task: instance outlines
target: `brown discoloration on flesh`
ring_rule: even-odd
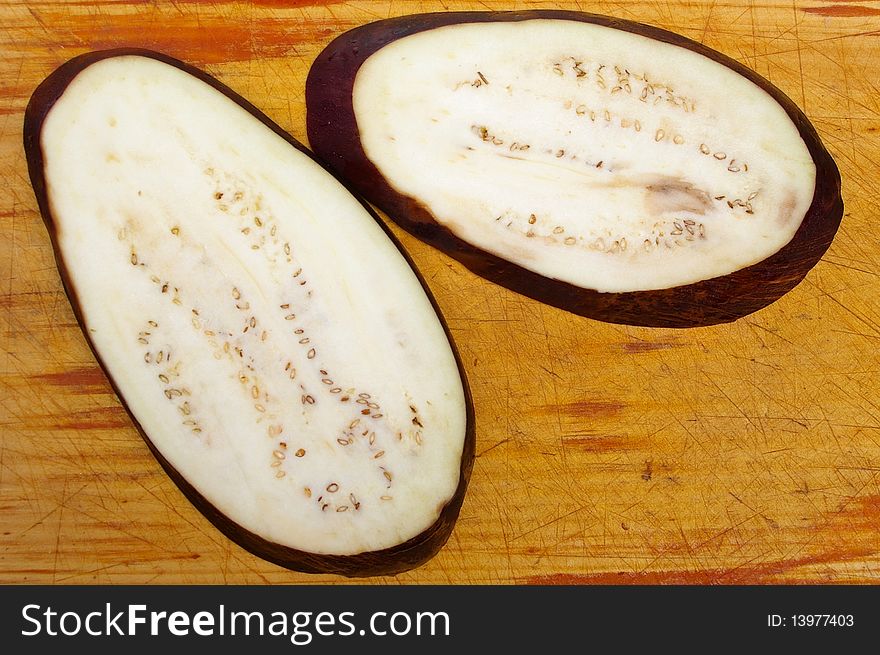
[[[710,195],[704,190],[695,188],[690,182],[676,178],[662,178],[645,186],[645,208],[649,216],[657,216],[668,213],[688,212],[699,215],[703,215],[712,208],[712,201]]]
[[[789,193],[780,205],[777,217],[777,222],[780,226],[784,226],[796,219],[794,213],[797,202],[797,198],[793,193]]]

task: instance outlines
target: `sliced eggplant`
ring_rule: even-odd
[[[99,361],[154,454],[189,499],[226,535],[260,556],[295,570],[353,575],[392,574],[418,565],[434,554],[448,538],[460,508],[473,456],[473,414],[466,383],[448,334],[429,293],[383,224],[273,122],[216,80],[169,57],[147,51],[125,50],[87,54],[64,64],[35,91],[25,115],[25,145],[32,182],[55,249],[58,266],[79,321]]]
[[[405,229],[452,255],[478,274],[527,296],[600,320],[650,326],[687,327],[729,321],[762,308],[794,287],[828,248],[842,217],[839,172],[807,118],[780,90],[746,67],[687,38],[642,24],[576,12],[530,11],[515,13],[455,13],[419,15],[380,21],[343,33],[318,56],[307,80],[308,136],[314,152]]]

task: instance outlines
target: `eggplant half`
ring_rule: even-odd
[[[119,50],[82,55],[60,67],[36,89],[25,114],[25,145],[32,184],[53,242],[58,266],[79,322],[105,372],[158,460],[186,495],[223,533],[259,556],[294,570],[359,575],[395,574],[424,562],[446,542],[460,509],[473,457],[473,413],[466,382],[448,333],[428,290],[383,224],[297,143],[254,107],[205,73],[151,51]]]
[[[654,27],[596,15],[559,11],[529,11],[514,13],[446,13],[417,15],[374,22],[338,36],[315,60],[307,80],[308,138],[316,154],[404,228],[454,257],[478,274],[529,297],[599,320],[646,326],[685,327],[728,322],[766,306],[794,287],[818,261],[832,241],[843,213],[838,169],[806,117],[784,93],[750,69],[694,41]]]

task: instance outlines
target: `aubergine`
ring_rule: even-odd
[[[341,34],[318,55],[307,79],[307,124],[310,146],[318,156],[406,230],[452,256],[479,275],[519,293],[581,315],[610,322],[659,327],[693,327],[732,321],[768,305],[798,284],[828,248],[843,216],[839,171],[807,118],[785,94],[761,76],[726,56],[679,35],[639,23],[578,12],[539,10],[532,11],[423,14],[378,21]]]
[[[292,138],[249,103],[206,74],[158,52],[125,49],[85,54],[62,65],[37,88],[26,110],[24,132],[30,176],[68,296],[93,351],[153,454],[191,502],[229,538],[261,557],[291,569],[354,576],[393,574],[422,564],[445,544],[459,512],[473,459],[473,411],[466,380],[448,332],[430,292],[383,223]]]

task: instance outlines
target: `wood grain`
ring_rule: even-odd
[[[450,541],[437,557],[415,571],[371,583],[875,583],[880,581],[880,307],[876,183],[880,176],[880,102],[874,74],[880,55],[879,2],[482,2],[180,2],[48,2],[0,4],[0,232],[0,409],[0,583],[276,583],[341,582],[340,577],[297,574],[260,560],[228,541],[182,497],[139,439],[85,344],[63,291],[26,173],[21,132],[23,108],[36,85],[61,62],[90,49],[127,46],[155,48],[204,68],[258,106],[299,140],[305,141],[304,81],[316,53],[342,31],[378,18],[430,10],[577,8],[655,24],[705,43],[755,69],[791,96],[812,120],[841,169],[847,214],[827,255],[797,288],[774,305],[729,325],[683,330],[635,328],[598,323],[540,304],[479,279],[451,259],[392,227],[421,269],[446,316],[467,368],[476,406],[478,456],[462,515]]]

